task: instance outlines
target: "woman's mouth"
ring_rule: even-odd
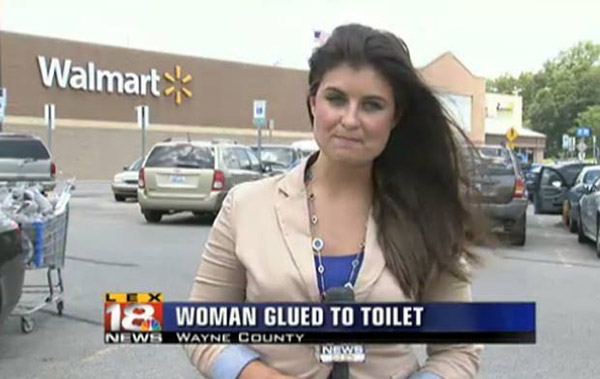
[[[350,143],[362,143],[362,140],[357,138],[347,137],[343,136],[335,135],[334,138],[339,140],[343,142]]]

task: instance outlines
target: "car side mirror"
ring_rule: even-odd
[[[127,166],[123,166],[123,171],[127,171],[129,167]]]

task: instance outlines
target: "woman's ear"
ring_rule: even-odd
[[[316,102],[315,97],[316,99],[315,95],[312,95],[308,97],[308,100],[311,114],[313,117],[314,119],[315,113],[315,104]]]

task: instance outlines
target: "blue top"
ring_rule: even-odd
[[[234,379],[238,378],[243,369],[251,362],[260,358],[260,355],[250,348],[243,345],[231,345],[226,348],[217,358],[214,364],[211,377],[217,379]],[[352,262],[357,255],[346,255],[344,256],[323,256],[322,259],[325,269],[324,274],[325,288],[321,288],[321,279],[317,273],[317,280],[320,292],[322,293],[333,287],[343,287],[348,281],[352,268]],[[442,379],[438,376],[429,372],[419,372],[412,375],[410,379]],[[364,253],[360,252],[359,264],[356,268],[352,279],[351,284],[354,285],[358,276],[364,257]],[[318,267],[318,258],[315,254],[315,267]]]
[[[356,254],[352,255],[336,256],[323,256],[322,259],[325,269],[324,274],[325,288],[322,288],[320,276],[317,273],[317,282],[319,287],[320,293],[323,293],[329,289],[335,287],[344,287],[350,276],[352,269],[352,261],[356,258]],[[353,286],[355,283],[365,254],[361,252],[359,255],[359,264],[355,270],[351,283]],[[319,260],[316,254],[314,257],[315,267],[318,267]]]

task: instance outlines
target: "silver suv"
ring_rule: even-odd
[[[159,222],[163,215],[186,211],[197,214],[208,213],[217,213],[227,192],[237,184],[262,178],[263,171],[257,158],[249,147],[232,143],[197,141],[168,141],[156,144],[148,154],[139,172],[138,199],[141,211],[147,221],[153,223]]]
[[[38,183],[42,185],[44,191],[51,191],[56,185],[55,177],[56,173],[56,166],[52,161],[50,154],[43,142],[38,138],[30,135],[7,133],[0,133],[0,184],[9,184],[19,182]]]

